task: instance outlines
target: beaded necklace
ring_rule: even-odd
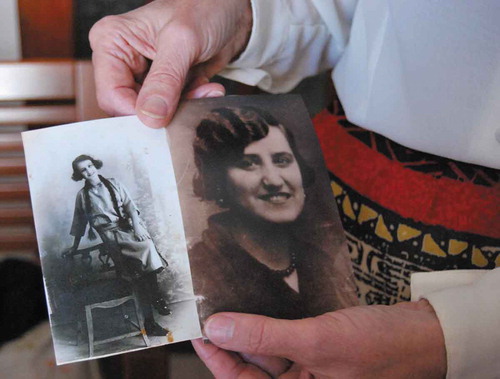
[[[289,276],[295,271],[296,267],[296,256],[295,252],[292,252],[290,258],[291,261],[289,266],[287,268],[279,270],[271,270],[273,273],[281,278],[285,278]]]

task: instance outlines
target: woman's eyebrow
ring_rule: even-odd
[[[278,152],[271,154],[274,156],[287,156],[294,157],[294,154],[290,152],[286,151],[282,151],[284,152]]]

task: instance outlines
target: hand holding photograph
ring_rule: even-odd
[[[222,311],[244,312],[289,319],[309,317],[356,304],[356,298],[345,238],[333,200],[328,176],[311,121],[299,96],[238,96],[184,102],[166,131],[146,128],[134,116],[92,121],[23,133],[34,216],[56,354],[58,364],[99,357],[201,337],[203,323],[211,314]]]

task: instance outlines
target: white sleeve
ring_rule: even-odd
[[[500,267],[492,270],[461,270],[413,274],[411,280],[412,299],[425,298],[432,304],[443,329],[447,353],[448,369],[447,378],[453,379],[460,378],[498,378],[500,374],[500,361],[499,357],[500,347]]]
[[[260,88],[271,93],[286,92],[291,90],[304,78],[324,71],[333,67],[340,57],[345,48],[354,10],[357,0],[251,0],[253,17],[253,27],[247,48],[236,61],[232,63],[222,72],[221,76]]]

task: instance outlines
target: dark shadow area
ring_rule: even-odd
[[[40,267],[34,264],[24,261],[8,259],[0,263],[0,324],[6,326],[0,330],[0,345],[21,335],[41,321],[47,319],[48,315],[44,294],[42,273]]]

